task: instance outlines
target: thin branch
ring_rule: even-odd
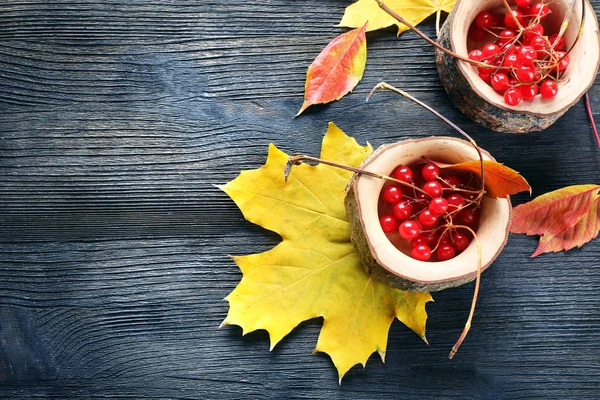
[[[436,36],[439,37],[440,33],[440,25],[441,13],[441,9],[438,9],[436,13]]]
[[[468,140],[478,153],[481,166],[481,189],[477,198],[475,201],[478,202],[483,196],[485,192],[485,173],[483,157],[481,150],[474,140],[474,139],[454,123],[438,112],[431,107],[404,91],[386,83],[387,82],[381,82],[372,89],[367,98],[367,102],[377,89],[383,89],[390,90],[403,96],[418,104],[429,111],[448,124]]]
[[[430,38],[425,34],[401,16],[388,6],[387,6],[383,0],[375,0],[380,8],[391,16],[399,22],[405,25],[410,29],[420,36],[426,41],[439,50],[455,58],[466,62],[470,64],[486,68],[490,68],[490,65],[477,61],[469,59],[469,58],[458,54],[442,46],[435,41]],[[508,69],[507,67],[499,66],[498,69]]]
[[[599,149],[600,147],[600,137],[597,130],[592,111],[588,94],[586,91],[585,98],[585,104],[589,119],[591,123],[593,131],[595,135],[598,145]]]
[[[453,228],[464,228],[468,230],[472,233],[474,238],[476,242],[478,254],[478,259],[476,281],[470,312],[467,321],[461,334],[459,338],[453,347],[449,355],[449,359],[452,359],[457,352],[460,346],[464,340],[468,333],[470,329],[476,306],[479,291],[480,287],[481,274],[482,254],[481,245],[478,239],[476,234],[470,227],[466,226],[453,226]]]

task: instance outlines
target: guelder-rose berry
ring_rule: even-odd
[[[422,228],[418,221],[408,220],[402,222],[399,227],[399,233],[402,238],[409,240],[413,239],[420,235]]]
[[[554,98],[556,95],[558,91],[558,84],[555,82],[551,80],[544,80],[540,85],[540,86],[539,90],[542,97],[546,99]]]
[[[438,248],[436,253],[438,260],[443,261],[449,260],[455,256],[455,250],[453,246],[452,248],[452,245],[445,243],[447,244],[441,244]]]
[[[440,174],[440,168],[436,165],[432,163],[428,163],[423,166],[421,173],[423,179],[428,182],[436,180]]]
[[[432,199],[429,203],[428,208],[432,215],[436,216],[440,216],[444,214],[448,210],[449,204],[447,200],[447,199],[440,197]]]
[[[494,89],[495,90],[500,93],[504,93],[505,90],[509,88],[509,79],[507,75],[501,72],[500,72],[493,74],[491,77],[491,84]]]
[[[519,89],[514,88],[510,88],[504,92],[504,100],[507,105],[514,106],[518,105],[521,101],[523,97]]]
[[[384,200],[388,203],[393,204],[399,201],[402,197],[402,190],[399,185],[393,184],[391,184],[384,187],[382,193],[383,191],[383,196]]]
[[[417,218],[419,223],[423,226],[428,227],[432,227],[438,223],[438,216],[433,215],[433,213],[428,209],[424,209],[424,210],[420,212]]]
[[[533,100],[538,93],[538,85],[536,84],[526,85],[526,84],[518,87],[518,88],[521,92],[523,99],[529,101]]]
[[[431,250],[428,246],[423,244],[415,247],[411,250],[411,256],[415,259],[422,261],[426,261],[430,259],[431,255]]]
[[[517,29],[520,23],[521,27],[524,23],[524,18],[520,11],[518,10],[512,10],[511,12],[507,12],[504,18],[504,22],[506,26],[507,27],[513,29]]]
[[[478,13],[475,19],[475,22],[476,26],[482,29],[488,29],[492,26],[493,22],[493,18],[492,14],[486,11],[481,11],[483,12]]]
[[[409,219],[412,213],[413,206],[407,201],[402,200],[393,205],[392,210],[393,215],[397,220],[402,221]]]
[[[412,182],[413,176],[413,172],[411,168],[406,166],[398,165],[392,172],[392,177],[401,181],[409,183]]]
[[[433,198],[441,196],[443,192],[443,188],[441,184],[437,181],[429,181],[423,185],[423,191],[424,191]]]
[[[382,230],[386,233],[390,233],[396,231],[398,228],[398,222],[393,216],[389,215],[384,215],[380,217],[380,224],[382,228]]]

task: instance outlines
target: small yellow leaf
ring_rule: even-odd
[[[288,156],[271,144],[266,165],[256,170],[244,171],[235,179],[224,186],[223,190],[234,200],[248,220],[278,233],[284,240],[274,248],[261,254],[233,257],[243,273],[242,281],[227,298],[230,308],[224,323],[242,326],[244,334],[259,329],[265,329],[269,332],[272,348],[302,321],[319,317],[323,317],[323,324],[315,350],[330,354],[341,378],[353,365],[366,363],[369,356],[377,350],[383,358],[386,351],[388,330],[393,320],[397,318],[424,339],[426,317],[425,304],[432,299],[429,293],[408,293],[387,286],[374,280],[363,270],[356,252],[350,241],[350,230],[344,207],[345,187],[352,173],[324,165],[310,166],[305,164],[293,167],[286,184],[283,173]],[[362,147],[331,123],[323,142],[321,158],[357,167],[372,151],[371,145]]]
[[[363,26],[368,20],[367,31],[371,31],[388,27],[394,25],[398,25],[398,34],[410,29],[406,26],[399,23],[392,17],[380,8],[375,0],[360,0],[347,7],[339,26],[355,28]],[[386,0],[385,4],[404,18],[408,22],[414,25],[417,25],[429,16],[439,11],[450,12],[454,6],[456,0]]]

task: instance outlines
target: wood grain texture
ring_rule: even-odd
[[[449,350],[460,333],[470,305],[472,285],[436,293],[434,303],[428,305],[428,346],[399,322],[392,326],[385,365],[372,356],[367,368],[353,367],[340,388],[335,370],[325,354],[312,355],[322,321],[312,320],[301,324],[271,352],[264,331],[242,336],[239,327],[217,328],[227,313],[225,298],[242,276],[227,254],[247,254],[267,250],[278,242],[278,236],[248,223],[227,196],[214,187],[235,177],[240,169],[256,168],[264,162],[270,141],[289,152],[317,154],[328,121],[334,121],[349,134],[375,145],[407,138],[454,134],[432,115],[397,96],[381,91],[365,104],[366,93],[382,79],[408,90],[459,124],[499,160],[524,174],[537,195],[568,185],[600,182],[600,156],[581,102],[545,132],[518,136],[495,133],[482,129],[453,109],[438,80],[432,50],[409,32],[396,39],[394,30],[369,34],[367,71],[353,94],[331,105],[312,107],[301,118],[291,119],[301,105],[306,69],[324,45],[344,30],[336,27],[347,0],[246,2],[129,0],[79,1],[10,0],[0,3],[0,393],[2,399],[64,399],[329,398],[333,399],[434,398],[479,399],[598,398],[600,374],[600,240],[577,250],[529,259],[537,239],[513,235],[501,256],[485,274],[473,328],[455,360],[447,360]],[[600,122],[600,86],[597,82],[589,92],[596,118]],[[433,35],[434,27],[429,19],[423,29]],[[513,202],[527,201],[521,194]]]

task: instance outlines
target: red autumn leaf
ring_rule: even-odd
[[[555,235],[543,235],[540,239],[538,247],[532,256],[533,257],[546,252],[557,252],[563,250],[569,250],[575,247],[580,247],[586,243],[596,238],[600,232],[600,197],[597,197],[587,213],[571,228],[562,233]]]
[[[589,184],[571,186],[550,192],[540,196],[529,202],[518,206],[513,209],[513,218],[510,230],[513,233],[520,233],[530,235],[556,235],[563,234],[577,223],[590,209],[592,203],[596,200],[600,185]]]
[[[341,35],[332,40],[321,52],[308,68],[305,86],[305,97],[303,105],[296,116],[300,115],[303,111],[311,105],[331,102],[339,99],[351,91],[362,78],[366,63],[366,24],[360,28],[356,28]]]
[[[489,197],[496,198],[502,198],[523,191],[529,191],[531,194],[531,188],[527,181],[516,171],[499,163],[492,161],[484,160],[484,179],[486,193]],[[452,169],[469,172],[481,179],[481,161],[472,161],[455,164],[446,164],[429,160],[427,161],[435,163],[439,167],[445,169]]]

